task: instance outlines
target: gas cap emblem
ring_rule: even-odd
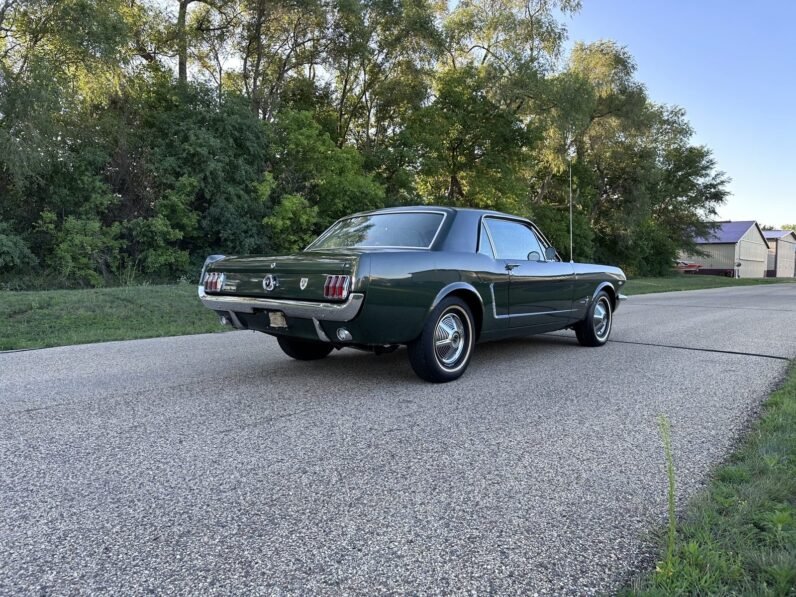
[[[299,285],[301,290],[304,290],[307,286],[308,282],[308,278],[304,277],[303,276],[300,280],[300,284]]]
[[[271,274],[269,274],[264,277],[263,282],[263,286],[264,290],[269,292],[275,289],[278,285],[278,281],[277,277]]]

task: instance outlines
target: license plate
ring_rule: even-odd
[[[280,312],[268,312],[269,319],[269,323],[270,327],[279,328],[286,328],[287,324],[286,319],[284,313]]]

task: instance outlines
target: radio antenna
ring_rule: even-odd
[[[572,181],[572,163],[574,150],[573,143],[574,139],[571,139],[567,147],[567,155],[569,170],[569,219],[570,253],[570,263],[574,263],[573,223],[573,204]]]
[[[570,254],[570,262],[574,264],[573,241],[573,210],[572,187],[572,164],[570,159],[569,164],[569,210]]]

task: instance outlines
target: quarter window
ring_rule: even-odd
[[[477,251],[480,253],[488,256],[494,259],[494,254],[492,248],[486,229],[485,224],[482,224],[480,228],[479,250]]]
[[[487,222],[494,246],[495,255],[497,259],[514,260],[528,260],[531,253],[535,252],[538,256],[535,260],[544,260],[544,252],[534,232],[526,226],[518,222],[499,219],[489,219]]]

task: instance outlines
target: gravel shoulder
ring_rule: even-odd
[[[570,332],[479,346],[469,371],[459,382],[436,387],[416,380],[403,351],[379,357],[346,350],[314,364],[288,360],[268,336],[240,332],[89,345],[0,354],[0,593],[167,593],[340,594],[412,593],[583,594],[611,591],[648,553],[647,533],[665,518],[665,472],[655,418],[662,413],[671,418],[679,496],[682,502],[700,488],[710,468],[722,459],[796,355],[796,285],[680,292],[632,298],[618,311],[611,343],[600,349],[580,348]]]

